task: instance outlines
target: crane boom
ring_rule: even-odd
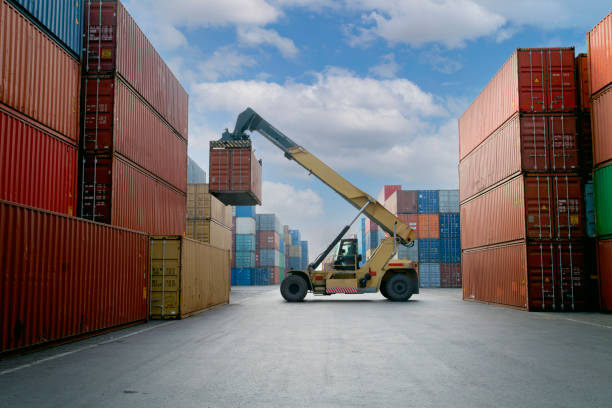
[[[287,158],[295,161],[341,196],[354,207],[361,210],[387,233],[398,238],[402,244],[409,244],[416,239],[416,232],[398,218],[375,199],[355,186],[303,147],[299,145],[270,124],[252,109],[248,108],[238,116],[235,128],[233,133],[224,132],[222,140],[241,140],[250,138],[245,131],[255,131],[261,134],[284,152]]]

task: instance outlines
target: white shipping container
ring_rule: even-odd
[[[419,263],[419,268],[420,288],[440,288],[440,263]]]
[[[249,234],[254,235],[256,232],[256,226],[255,219],[248,217],[236,217],[236,234]]]
[[[439,190],[439,213],[459,213],[459,190]]]

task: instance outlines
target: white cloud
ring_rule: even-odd
[[[424,64],[430,65],[436,71],[440,72],[444,74],[451,74],[456,72],[462,69],[462,64],[458,61],[449,57],[442,55],[442,52],[438,46],[435,45],[428,50],[421,53],[420,58],[420,62]]]
[[[370,68],[369,72],[374,75],[381,78],[394,78],[401,67],[396,63],[394,54],[388,54],[384,56],[383,55],[381,63]]]
[[[317,193],[310,189],[298,190],[289,184],[264,181],[262,187],[262,194],[265,198],[263,205],[256,210],[261,213],[274,213],[278,215],[281,220],[291,218],[300,220],[306,223],[311,221],[319,216],[323,213],[323,202],[321,198]]]
[[[280,36],[275,30],[261,28],[253,26],[249,27],[239,27],[237,29],[238,40],[241,45],[251,46],[268,45],[272,46],[278,49],[281,54],[286,58],[295,58],[299,52],[293,41],[291,39]]]
[[[209,58],[198,64],[199,71],[202,76],[201,79],[212,81],[216,81],[221,78],[230,78],[235,75],[242,73],[245,67],[250,67],[256,65],[256,61],[252,57],[241,54],[229,47],[223,47],[214,51],[214,52]]]

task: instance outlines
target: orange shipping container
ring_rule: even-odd
[[[590,92],[592,96],[604,88],[612,82],[612,13],[610,13],[591,30],[587,34],[587,52],[589,57],[590,79]]]
[[[0,48],[1,52],[0,65],[0,104],[4,104],[20,112],[65,136],[74,143],[78,142],[79,132],[80,68],[79,63],[6,1],[0,0]]]
[[[607,311],[612,311],[612,240],[602,240],[598,242],[597,256],[598,260],[598,269],[600,284],[601,309]]]
[[[578,108],[582,110],[590,110],[590,102],[591,96],[589,80],[588,58],[587,54],[579,54],[576,58],[576,78],[578,101]]]
[[[518,49],[503,66],[459,119],[459,152],[461,160],[518,111],[533,113],[558,112],[570,112],[576,110],[576,94],[574,48],[545,48],[543,49]]]
[[[417,229],[418,234],[417,235],[418,239],[433,238],[439,238],[439,214],[418,214]]]
[[[600,94],[596,98],[592,100],[592,129],[593,151],[593,156],[595,167],[612,160],[612,86]]]

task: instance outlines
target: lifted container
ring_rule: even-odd
[[[209,179],[210,177],[209,192],[226,205],[261,205],[262,187],[262,163],[255,158],[250,140],[238,141],[219,141],[210,141]]]

